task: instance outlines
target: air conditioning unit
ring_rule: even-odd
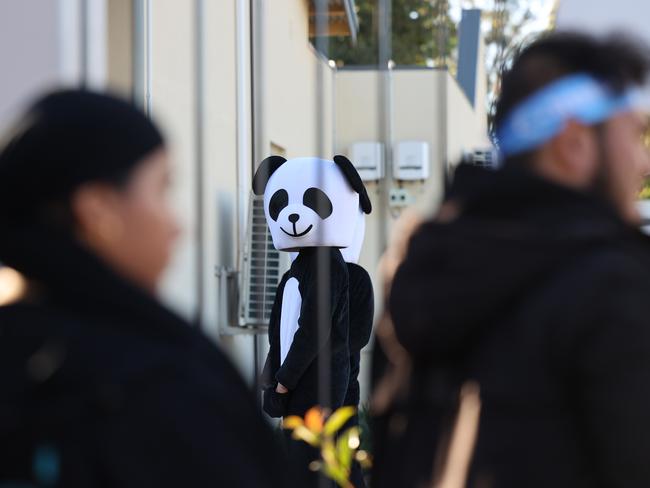
[[[240,286],[239,325],[243,327],[259,327],[268,325],[277,287],[283,275],[290,268],[290,260],[289,253],[278,251],[274,248],[271,235],[265,218],[263,197],[253,195],[250,199],[247,237],[241,257],[240,268],[241,279]]]

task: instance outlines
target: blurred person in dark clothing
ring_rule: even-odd
[[[155,297],[156,286],[169,260],[178,229],[166,200],[170,178],[169,156],[160,132],[144,115],[125,102],[106,95],[71,90],[51,93],[35,103],[16,127],[0,154],[0,261],[20,272],[28,284],[22,296],[0,308],[0,482],[23,486],[100,487],[281,487],[272,437],[243,381],[221,352],[196,329],[162,306]]]
[[[650,168],[650,158],[641,138],[648,125],[641,91],[648,69],[647,50],[622,36],[598,38],[572,33],[552,33],[523,48],[503,77],[500,97],[496,106],[495,127],[504,167],[495,173],[464,168],[439,218],[420,227],[412,237],[405,260],[395,274],[389,300],[389,310],[398,340],[411,357],[412,369],[405,403],[390,412],[375,433],[376,456],[373,488],[430,486],[509,487],[650,487],[650,242],[637,230],[640,220],[635,199]]]

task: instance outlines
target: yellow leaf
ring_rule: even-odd
[[[300,425],[294,428],[292,436],[294,439],[301,440],[315,447],[318,447],[320,443],[319,441],[319,437],[303,425]]]
[[[323,459],[326,464],[333,465],[337,463],[335,447],[332,438],[327,438],[323,440],[321,448],[321,455]]]
[[[343,427],[344,424],[356,413],[356,409],[350,406],[346,406],[338,409],[331,415],[325,425],[323,431],[326,436],[330,436],[334,434]]]
[[[304,425],[303,420],[301,417],[297,416],[293,415],[295,416],[289,416],[285,418],[284,419],[282,425],[284,429],[292,430],[299,426]]]

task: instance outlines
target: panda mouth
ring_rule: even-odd
[[[294,233],[287,232],[286,230],[281,227],[280,228],[285,234],[291,237],[296,238],[301,237],[305,235],[310,232],[313,227],[313,225],[309,225],[306,230],[301,233],[297,233],[296,227],[294,222],[293,227]]]

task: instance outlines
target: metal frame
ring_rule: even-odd
[[[252,55],[251,44],[251,0],[237,0],[236,9],[236,82],[237,92],[236,96],[237,130],[237,190],[238,253],[241,253],[246,238],[250,185],[252,178],[253,161],[252,111],[252,68],[251,59]]]
[[[151,60],[152,56],[152,17],[151,0],[133,0],[133,34],[132,43],[133,61],[132,74],[133,78],[132,93],[134,104],[139,107],[149,116],[151,116],[152,94],[152,64]]]
[[[205,299],[205,270],[204,219],[205,215],[204,208],[204,170],[205,158],[204,135],[205,127],[204,118],[205,90],[204,77],[205,73],[204,38],[204,20],[205,5],[204,0],[195,0],[195,36],[194,41],[195,61],[195,91],[194,95],[195,101],[195,148],[196,153],[195,168],[195,186],[196,192],[195,196],[196,214],[196,254],[195,258],[196,276],[196,291],[197,295],[195,323],[199,325],[203,322]]]
[[[355,0],[343,0],[344,6],[348,20],[350,28],[351,36],[354,43],[356,43],[358,30],[359,26],[358,19],[355,8]]]

